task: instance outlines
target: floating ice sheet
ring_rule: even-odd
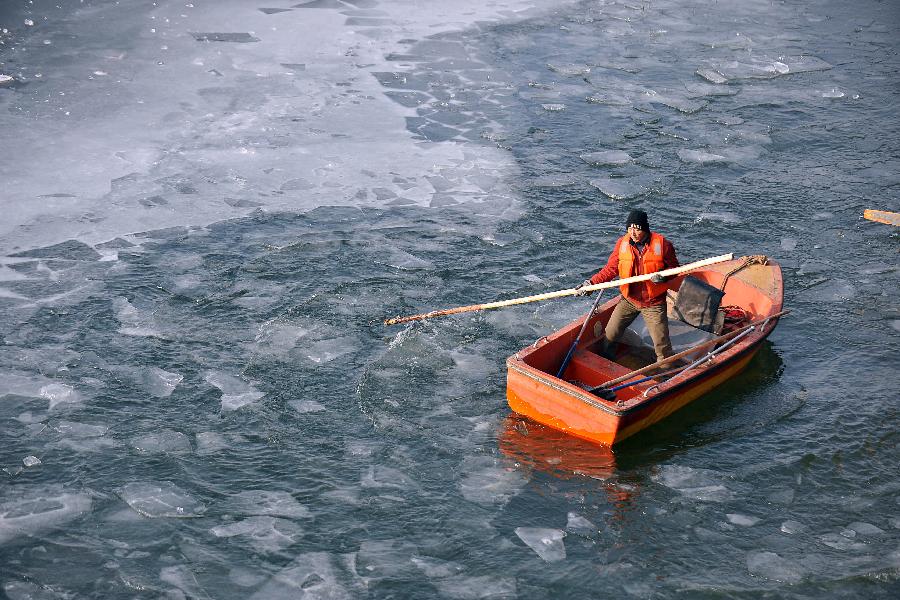
[[[81,402],[81,395],[71,386],[66,384],[52,383],[41,387],[40,392],[40,396],[49,400],[49,409],[53,410],[56,406],[70,404],[76,404]]]
[[[600,151],[582,154],[581,153],[580,158],[589,164],[596,166],[621,166],[633,162],[632,157],[627,152],[616,150],[611,150],[607,151]]]
[[[494,600],[511,600],[519,598],[516,579],[512,577],[492,576],[459,576],[437,580],[434,584],[443,597],[459,600],[469,600],[482,598]]]
[[[566,553],[563,539],[566,535],[564,531],[550,528],[519,527],[514,530],[517,536],[546,562],[557,562],[566,558]]]
[[[32,536],[61,526],[89,512],[92,506],[92,499],[87,493],[70,491],[58,486],[25,485],[6,490],[5,496],[0,497],[0,545],[23,535]]]
[[[728,158],[722,155],[708,152],[702,150],[684,149],[679,149],[677,152],[678,157],[682,162],[703,164],[722,163],[728,162]]]
[[[182,518],[199,516],[204,513],[206,509],[204,505],[189,494],[171,482],[144,482],[130,482],[120,490],[120,496],[132,509],[144,516],[151,518],[164,518],[169,517]]]
[[[180,432],[168,429],[162,429],[162,430],[134,437],[130,441],[130,445],[138,451],[142,453],[151,454],[189,454],[192,450],[189,438],[184,434]]]
[[[355,573],[354,555],[335,555],[323,552],[300,554],[294,561],[276,574],[264,584],[251,596],[249,600],[295,600],[299,598],[341,600],[351,600],[365,595],[365,586],[363,580]]]
[[[318,402],[313,400],[299,400],[293,400],[288,402],[288,405],[292,407],[295,411],[301,414],[320,412],[326,410],[325,406]]]
[[[265,393],[259,391],[244,380],[238,378],[223,372],[215,371],[210,371],[205,375],[205,380],[222,392],[221,403],[221,407],[222,411],[231,411],[253,403],[265,396]]]
[[[584,64],[556,64],[548,63],[547,67],[552,71],[567,76],[581,76],[589,74],[591,71],[591,67]]]
[[[598,527],[585,517],[574,512],[569,512],[567,518],[566,531],[587,537],[595,536],[599,531]]]
[[[481,504],[504,504],[520,492],[528,480],[521,472],[505,466],[490,457],[468,457],[461,466],[462,478],[459,484],[463,495],[467,500]]]
[[[764,58],[749,58],[741,60],[714,62],[698,68],[697,74],[712,83],[719,84],[750,79],[769,79],[793,73],[830,70],[832,65],[814,56],[797,56],[795,57],[780,57],[776,59]]]
[[[747,515],[732,513],[727,513],[726,517],[729,523],[740,526],[749,527],[757,524],[760,520],[759,518]]]
[[[113,300],[112,304],[117,318],[123,326],[118,331],[124,335],[143,337],[162,337],[156,328],[152,315],[144,312],[135,307],[125,298],[120,297]]]
[[[774,552],[764,551],[754,551],[747,554],[747,565],[749,573],[754,576],[784,583],[797,583],[801,581],[806,573],[799,563],[780,556]]]
[[[628,177],[603,177],[592,179],[589,183],[606,196],[615,200],[627,200],[637,198],[653,192],[662,193],[668,188],[668,184],[663,178],[643,175]]]
[[[91,438],[104,436],[108,431],[108,426],[104,425],[93,425],[76,422],[66,421],[57,421],[50,426],[62,436],[80,439]]]
[[[206,33],[194,32],[190,33],[197,41],[206,42],[220,42],[243,43],[259,42],[261,40],[248,33],[244,32],[210,32]]]
[[[653,480],[662,485],[678,491],[683,495],[700,501],[723,502],[731,499],[735,494],[724,485],[724,475],[715,471],[704,469],[696,469],[691,467],[676,465],[663,465],[657,474],[653,475]]]
[[[271,490],[244,490],[228,498],[225,503],[223,509],[246,515],[255,515],[274,516],[288,518],[306,518],[312,516],[309,510],[299,502],[288,492]]]
[[[214,527],[210,530],[216,537],[225,538],[239,537],[247,542],[254,549],[260,552],[276,552],[292,545],[302,536],[303,530],[299,525],[290,520],[268,516],[253,516],[241,521]]]

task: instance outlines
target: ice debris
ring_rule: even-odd
[[[563,539],[567,533],[561,530],[549,528],[519,527],[514,530],[517,536],[546,562],[557,562],[566,558],[566,553]]]
[[[154,518],[172,517],[177,518],[195,517],[204,513],[206,509],[204,505],[182,489],[170,482],[165,481],[161,482],[132,482],[125,485],[120,492],[120,497],[134,510],[145,517]]]

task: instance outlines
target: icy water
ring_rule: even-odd
[[[900,211],[900,11],[891,2],[501,2],[429,7],[428,3],[320,0],[313,2],[16,2],[1,6],[0,105],[4,221],[0,226],[0,588],[10,600],[29,598],[896,598],[900,593],[900,481],[898,477],[898,233],[861,219],[864,208]],[[383,318],[570,287],[602,264],[634,206],[648,210],[652,225],[675,242],[682,263],[726,252],[769,255],[784,266],[787,316],[745,374],[611,453],[512,417],[505,403],[505,357],[588,309],[590,299],[569,299],[387,328]]]

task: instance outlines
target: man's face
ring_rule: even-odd
[[[628,228],[628,232],[631,240],[637,243],[643,241],[649,232],[642,230],[639,226],[635,224],[631,224]]]

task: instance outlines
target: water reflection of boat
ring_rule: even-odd
[[[583,476],[601,480],[609,479],[615,472],[616,463],[614,454],[611,448],[594,444],[531,421],[513,413],[506,417],[499,435],[499,448],[502,453],[527,468],[545,472],[557,477],[565,478]]]
[[[614,361],[602,356],[596,350],[598,339],[588,334],[579,343],[562,377],[555,376],[584,321],[582,317],[508,358],[507,400],[513,410],[540,423],[578,437],[610,446],[661,420],[735,376],[745,368],[775,327],[782,312],[783,285],[780,266],[773,261],[737,259],[692,272],[691,277],[715,288],[724,288],[723,305],[730,305],[745,316],[743,322],[733,323],[719,335],[702,331],[673,318],[670,305],[670,326],[673,330],[673,345],[676,337],[675,329],[682,328],[690,339],[684,351],[673,356],[688,359],[689,368],[662,375],[644,377],[644,370],[653,368],[641,355],[647,351],[647,337],[637,330],[632,333],[632,344],[621,344]],[[594,324],[607,322],[618,300],[614,299],[601,306],[591,318],[586,331],[591,332]],[[686,276],[678,276],[670,286],[677,290]]]

